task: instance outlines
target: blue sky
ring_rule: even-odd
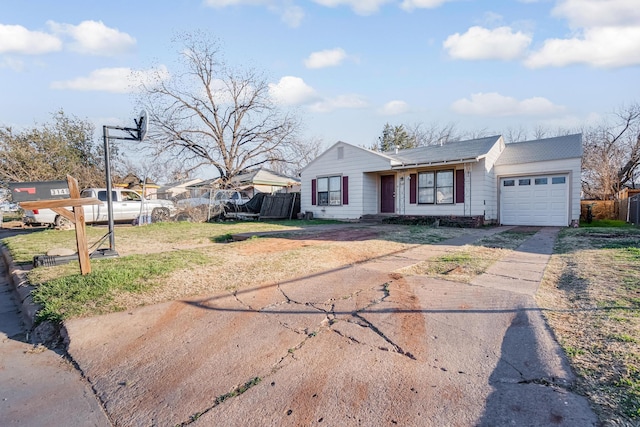
[[[69,114],[92,120],[100,130],[103,125],[132,125],[136,112],[129,73],[166,65],[169,73],[178,56],[171,38],[181,33],[204,29],[219,38],[227,63],[258,68],[267,74],[275,100],[285,108],[296,108],[304,122],[304,138],[321,139],[327,147],[339,140],[367,147],[375,142],[385,124],[455,124],[459,131],[483,130],[497,134],[521,126],[531,131],[536,126],[555,129],[596,123],[620,106],[640,101],[640,11],[637,0],[322,0],[244,0],[98,1],[0,0],[0,124],[18,129],[49,121],[52,113],[61,108]]]

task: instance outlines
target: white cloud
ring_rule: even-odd
[[[340,65],[343,60],[347,58],[346,52],[341,48],[336,48],[315,52],[313,52],[304,62],[306,67],[314,69],[319,68],[331,67]]]
[[[361,96],[352,94],[345,95],[341,95],[331,99],[321,97],[312,87],[307,84],[300,77],[286,76],[281,78],[277,84],[273,83],[269,84],[269,92],[274,101],[282,105],[307,105],[311,111],[316,112],[325,113],[340,109],[353,109],[366,107],[368,104]]]
[[[292,28],[296,28],[300,26],[305,16],[304,10],[301,7],[293,5],[289,5],[280,13],[282,21],[288,26]]]
[[[336,7],[344,5],[350,7],[356,14],[363,15],[370,15],[379,11],[380,7],[387,3],[391,2],[393,0],[313,0],[314,2],[327,7]]]
[[[568,19],[569,23],[573,28],[590,27],[615,26],[638,26],[640,22],[640,8],[637,0],[560,0],[557,5],[553,10],[553,14],[559,17]]]
[[[574,29],[572,36],[567,38],[558,38],[545,40],[541,48],[530,55],[525,62],[526,66],[533,68],[552,66],[560,67],[572,64],[583,64],[606,68],[621,67],[640,64],[640,11],[637,0],[560,0],[552,12],[557,17],[567,19],[570,27]]]
[[[386,103],[380,110],[380,114],[385,115],[397,115],[402,114],[409,111],[409,105],[404,101],[398,100],[394,100]]]
[[[358,109],[367,107],[369,105],[364,98],[356,94],[346,94],[348,95],[343,95],[330,99],[326,99],[311,105],[310,108],[313,112],[326,113],[340,109]]]
[[[531,54],[525,62],[526,66],[533,68],[552,66],[560,67],[576,63],[580,63],[607,68],[620,67],[640,64],[640,27],[633,28],[629,27],[618,28],[608,27],[586,29],[583,36],[569,39],[550,39],[545,41],[543,47],[538,51]]]
[[[131,93],[137,91],[142,83],[149,83],[158,79],[164,79],[168,78],[168,72],[165,66],[160,66],[159,68],[142,71],[133,71],[129,68],[124,67],[114,68],[105,68],[94,70],[87,76],[64,81],[58,81],[52,82],[50,86],[52,89],[65,90],[88,91],[101,91],[115,93]]]
[[[305,15],[304,10],[300,7],[293,4],[287,0],[204,0],[204,5],[217,9],[234,6],[261,6],[265,7],[271,12],[279,15],[281,20],[288,26],[292,28],[296,28],[299,27]]]
[[[429,9],[436,8],[447,2],[453,0],[404,0],[400,6],[403,10],[408,11],[412,11],[415,9],[422,9],[426,8]]]
[[[518,100],[512,97],[505,96],[495,93],[480,93],[472,94],[470,99],[462,99],[455,101],[452,105],[452,110],[458,113],[468,115],[500,117],[513,116],[535,116],[555,114],[563,111],[565,107],[555,105],[547,99],[542,97],[535,97],[522,100]]]
[[[269,92],[271,97],[277,102],[284,105],[297,105],[306,104],[314,101],[319,98],[315,90],[304,82],[300,77],[286,76],[281,78],[277,84],[269,83]]]
[[[443,42],[443,46],[452,58],[459,59],[473,60],[490,59],[510,60],[522,56],[531,42],[531,37],[519,31],[514,33],[510,27],[501,27],[491,30],[477,26],[469,28],[465,34],[456,33],[450,36]]]
[[[4,25],[0,24],[0,53],[14,53],[31,55],[35,55],[58,51],[62,50],[62,41],[53,35],[37,31],[31,31],[24,27],[19,25]]]
[[[108,27],[101,21],[84,21],[77,25],[53,22],[48,20],[47,24],[54,33],[60,35],[65,35],[70,37],[74,40],[70,45],[71,50],[84,54],[88,54],[110,56],[114,56],[128,51],[135,45],[136,41],[133,37],[116,29]]]

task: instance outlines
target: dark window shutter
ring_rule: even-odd
[[[455,195],[455,203],[464,203],[465,196],[464,191],[464,170],[456,170],[455,189],[456,194]]]
[[[342,201],[343,205],[348,205],[349,201],[348,194],[348,176],[343,176],[342,179]]]
[[[316,192],[317,186],[316,188],[317,183],[316,179],[312,179],[311,182],[311,203],[312,205],[316,205],[317,203],[316,199],[317,195],[317,190]]]
[[[416,204],[417,198],[417,174],[410,174],[410,192],[409,203],[412,204]]]

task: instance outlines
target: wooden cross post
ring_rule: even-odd
[[[29,201],[21,202],[20,205],[23,209],[43,209],[48,208],[52,210],[75,224],[77,249],[81,273],[83,275],[91,273],[91,268],[86,235],[85,216],[83,206],[101,204],[102,202],[95,198],[81,198],[77,180],[68,175],[67,180],[70,198],[62,199]],[[70,207],[74,210],[71,211],[66,207]]]

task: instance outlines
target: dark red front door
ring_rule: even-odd
[[[381,177],[381,207],[380,209],[381,213],[395,213],[395,175],[385,175]]]

